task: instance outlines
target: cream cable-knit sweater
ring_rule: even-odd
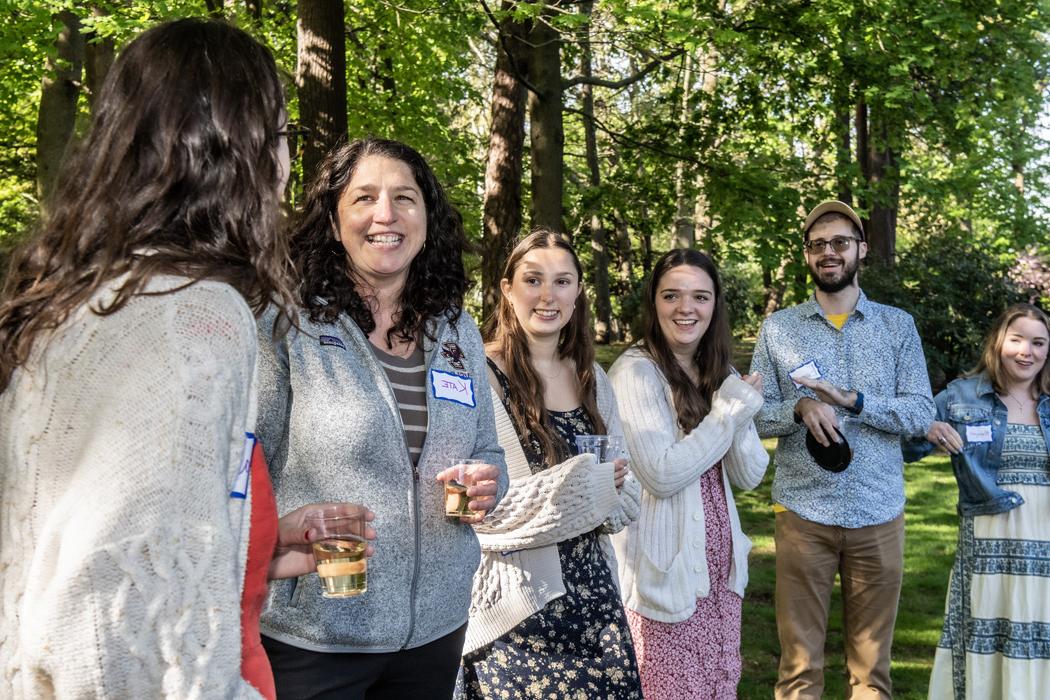
[[[496,390],[492,391],[499,443],[505,451],[511,487],[498,506],[475,528],[482,546],[482,560],[474,579],[469,623],[463,652],[464,656],[492,642],[555,599],[565,594],[557,543],[601,527],[602,533],[617,533],[638,516],[640,486],[630,475],[619,492],[615,488],[612,463],[596,464],[591,454],[575,457],[532,475],[516,430]],[[604,372],[595,364],[597,405],[610,435],[623,435],[613,391]],[[615,582],[617,571],[615,556],[607,535],[603,534],[600,541]]]
[[[0,399],[0,698],[259,698],[259,694],[241,678],[240,597],[247,550],[250,501],[229,497],[254,411],[251,385],[256,355],[255,322],[245,302],[231,286],[216,282],[201,282],[170,295],[136,297],[113,315],[99,316],[82,306],[49,338],[40,338],[27,365],[17,370]],[[160,276],[146,286],[150,292],[186,283],[185,279]]]
[[[641,513],[637,521],[613,538],[620,567],[620,577],[625,606],[651,619],[669,623],[686,620],[695,612],[696,599],[708,595],[711,584],[707,568],[705,523],[700,491],[700,476],[722,459],[723,481],[731,524],[733,559],[728,581],[718,583],[742,596],[747,582],[747,558],[752,544],[741,529],[730,485],[749,490],[760,484],[769,460],[752,419],[763,403],[762,395],[736,376],[728,376],[713,397],[711,412],[686,436],[679,427],[670,386],[654,362],[639,348],[630,348],[614,363],[609,374],[618,399],[634,473],[642,486]]]

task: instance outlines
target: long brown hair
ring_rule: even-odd
[[[1027,303],[1019,303],[1010,306],[1001,313],[992,326],[987,336],[982,354],[976,366],[964,376],[975,376],[983,373],[988,376],[995,391],[1002,394],[1007,392],[1007,376],[1002,364],[1001,352],[1009,326],[1018,318],[1027,318],[1041,322],[1050,336],[1050,317],[1039,308]],[[1033,383],[1038,395],[1050,395],[1050,360],[1043,366]]]
[[[49,213],[34,236],[14,255],[0,299],[0,392],[7,387],[13,370],[24,363],[38,338],[61,324],[75,308],[89,300],[106,282],[127,274],[112,302],[91,310],[103,316],[120,310],[154,275],[171,274],[187,277],[190,284],[203,279],[217,279],[235,286],[257,314],[273,298],[285,305],[291,300],[288,249],[278,229],[280,213],[278,131],[284,112],[283,93],[271,53],[241,30],[217,21],[184,19],[159,25],[136,38],[122,52],[110,71],[96,103],[89,131],[58,177]]]
[[[549,464],[557,463],[568,456],[560,446],[562,442],[550,425],[548,412],[543,403],[544,380],[533,367],[527,337],[506,295],[501,295],[496,311],[484,324],[483,335],[487,345],[502,359],[510,386],[510,414],[520,437],[531,432],[540,443],[544,460]],[[606,427],[597,407],[594,362],[595,357],[587,298],[583,284],[581,264],[573,248],[563,236],[546,229],[537,229],[517,244],[506,261],[502,278],[512,283],[517,269],[523,257],[532,250],[558,248],[568,252],[571,257],[580,281],[580,292],[571,318],[561,331],[558,344],[559,358],[571,360],[576,368],[581,405],[593,423],[596,434],[605,433]]]
[[[692,249],[673,249],[660,257],[656,262],[643,298],[643,336],[641,347],[655,362],[670,384],[680,427],[687,433],[697,426],[710,410],[713,395],[731,371],[732,342],[721,282],[715,265],[707,255]],[[676,360],[660,326],[656,311],[656,297],[661,279],[669,270],[682,265],[689,265],[704,271],[711,277],[715,288],[715,306],[708,328],[701,339],[693,359],[699,372],[699,381],[696,385]]]

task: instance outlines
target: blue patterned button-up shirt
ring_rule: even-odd
[[[750,371],[762,373],[765,403],[755,419],[761,437],[778,437],[772,499],[803,518],[822,524],[856,528],[888,522],[903,512],[905,496],[900,436],[925,434],[935,414],[921,343],[911,316],[904,311],[868,300],[861,291],[856,307],[840,331],[827,319],[815,299],[775,313],[762,324]],[[854,452],[850,466],[840,474],[826,471],[817,465],[805,448],[806,426],[794,421],[794,405],[803,396],[815,397],[806,387],[795,387],[788,373],[813,359],[826,380],[846,389],[864,392],[863,411],[843,430]],[[836,409],[841,419],[850,415],[841,409]]]

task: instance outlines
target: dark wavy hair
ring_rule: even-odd
[[[1026,318],[1034,320],[1042,324],[1050,335],[1050,317],[1038,307],[1025,303],[1018,303],[1010,306],[999,315],[988,332],[982,354],[976,366],[963,376],[973,376],[985,373],[998,394],[1007,394],[1007,375],[1002,363],[1001,351],[1010,325],[1017,319]],[[1035,378],[1033,384],[1036,394],[1032,398],[1037,398],[1041,395],[1050,395],[1050,361],[1047,361]]]
[[[710,410],[713,395],[731,371],[732,342],[722,285],[715,265],[707,255],[692,249],[673,249],[660,257],[656,262],[643,299],[643,338],[640,344],[658,366],[670,384],[679,424],[684,432],[688,433],[700,423]],[[669,270],[682,265],[689,265],[705,271],[712,279],[715,289],[715,306],[709,325],[698,346],[693,358],[699,373],[699,382],[695,384],[675,358],[660,326],[656,311],[656,297],[661,279]]]
[[[280,206],[279,127],[284,115],[283,92],[271,53],[244,32],[219,21],[184,19],[160,25],[141,34],[124,49],[109,72],[94,108],[89,131],[60,172],[47,214],[26,244],[13,257],[0,299],[0,390],[5,389],[15,368],[25,362],[37,338],[60,325],[75,308],[89,300],[106,282],[127,274],[113,300],[91,311],[104,316],[120,310],[154,275],[171,274],[190,278],[190,284],[203,279],[221,280],[235,286],[257,313],[272,299],[291,304],[290,271],[286,244],[278,229]]]
[[[488,351],[496,354],[503,360],[513,400],[509,402],[511,416],[520,437],[532,433],[540,443],[545,461],[549,464],[560,462],[568,456],[562,447],[563,442],[550,425],[548,413],[543,402],[544,380],[533,367],[527,337],[506,295],[501,294],[496,310],[484,324],[483,335]],[[581,405],[592,421],[597,434],[605,433],[606,427],[596,403],[595,355],[588,300],[583,283],[582,267],[574,249],[562,235],[546,229],[537,229],[520,241],[512,251],[505,264],[502,278],[513,284],[514,275],[523,257],[532,250],[558,248],[570,253],[581,286],[572,317],[561,331],[558,344],[559,357],[572,360],[576,368]]]
[[[387,346],[392,347],[391,338],[414,343],[424,336],[436,341],[431,320],[443,315],[455,324],[461,314],[464,296],[469,287],[462,259],[466,241],[461,215],[449,200],[443,188],[422,155],[408,145],[396,141],[369,137],[339,145],[327,154],[308,190],[303,209],[291,240],[292,257],[300,282],[298,300],[313,322],[333,323],[341,311],[349,314],[367,336],[376,328],[364,281],[356,274],[341,242],[334,237],[332,226],[337,225],[339,199],[351,180],[360,161],[369,156],[380,156],[397,160],[407,165],[423,195],[426,212],[426,235],[424,247],[411,262],[394,323],[387,335]]]

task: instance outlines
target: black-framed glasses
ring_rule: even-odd
[[[840,253],[847,251],[854,241],[859,241],[859,239],[852,237],[834,237],[830,240],[822,239],[816,239],[803,242],[803,245],[806,251],[812,254],[820,254],[824,252],[829,245],[835,252]]]
[[[301,155],[306,136],[310,134],[310,129],[289,121],[284,127],[277,132],[277,136],[286,138],[288,145],[290,160],[294,162]]]

